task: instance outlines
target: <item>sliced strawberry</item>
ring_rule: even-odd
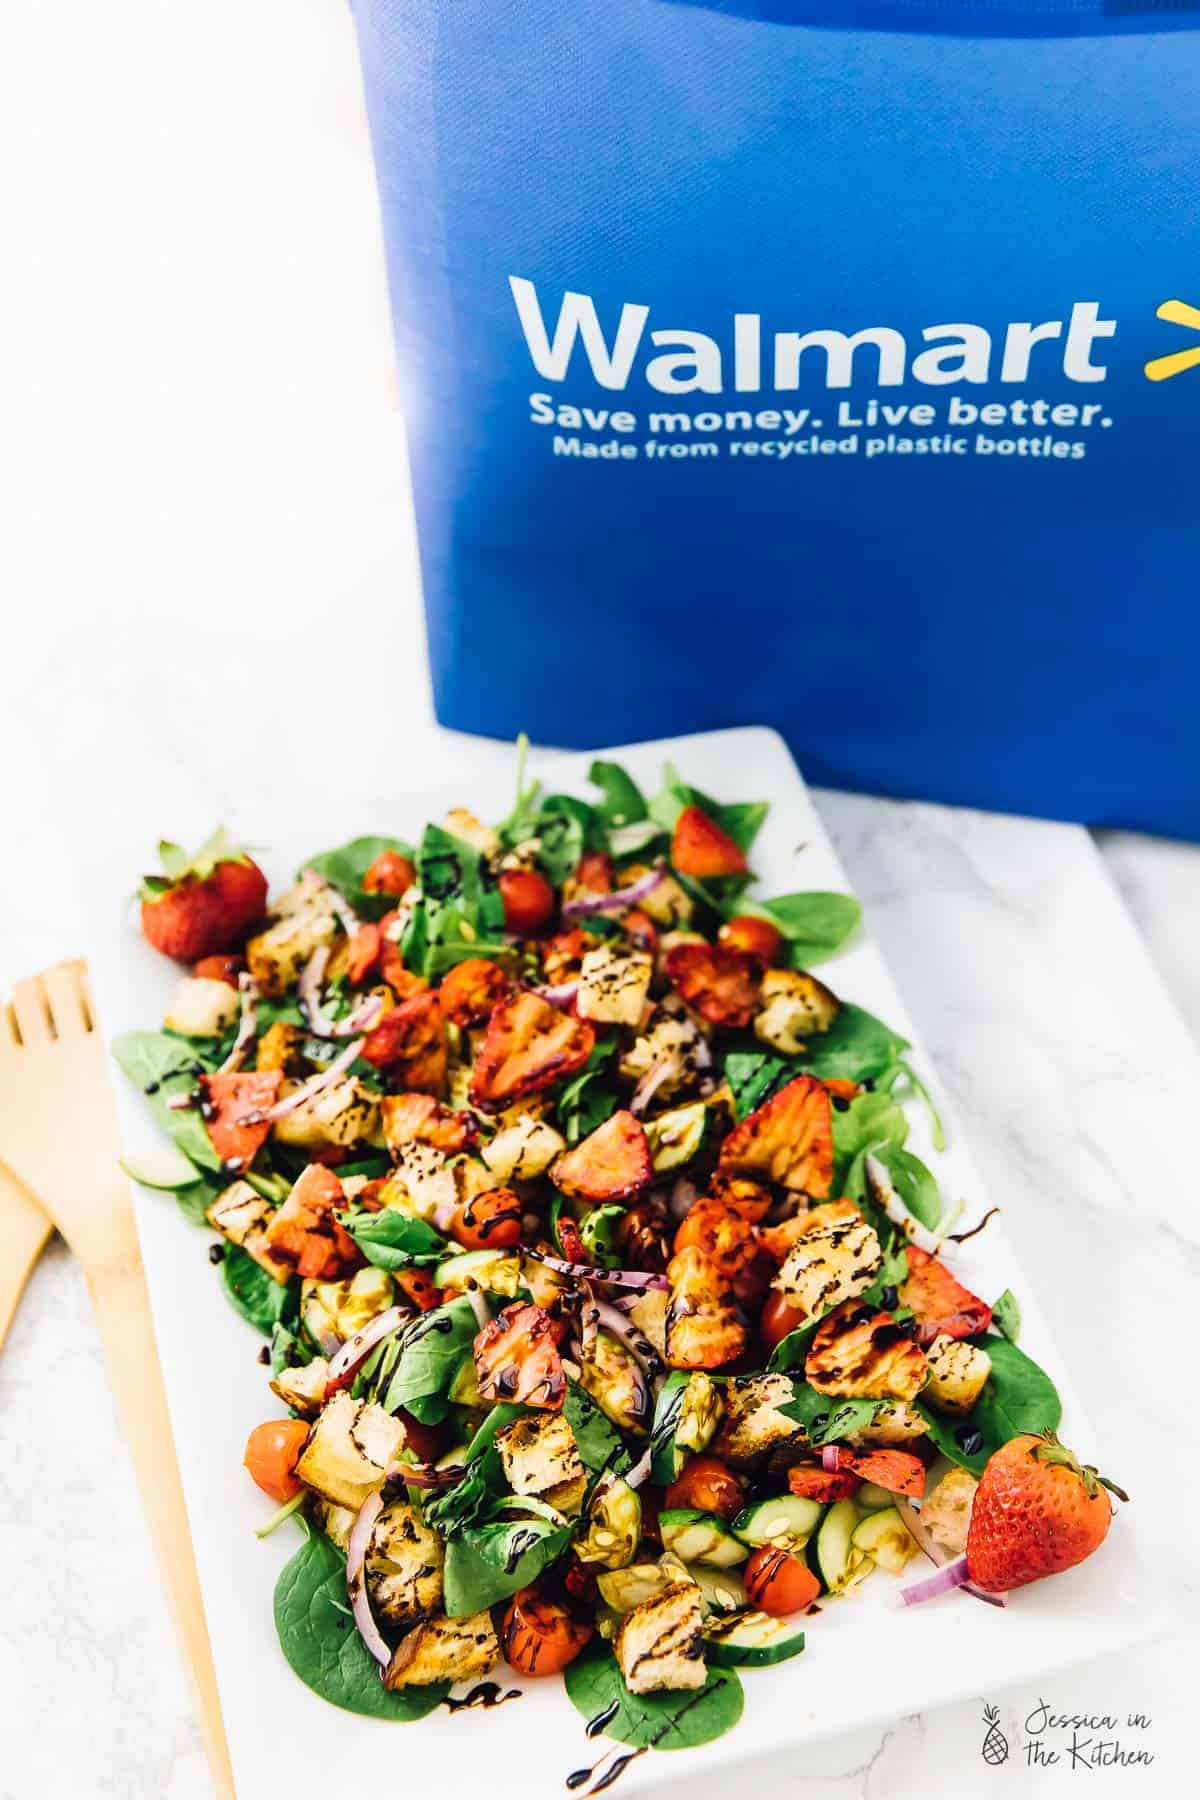
[[[357,928],[350,942],[347,969],[347,976],[352,985],[361,983],[375,970],[380,958],[383,942],[381,927],[376,923],[362,923]]]
[[[589,852],[582,857],[570,881],[571,897],[586,893],[605,894],[613,890],[614,882],[612,858],[604,852]]]
[[[517,1100],[544,1089],[577,1072],[587,1062],[596,1041],[593,1029],[588,1023],[563,1012],[532,992],[522,992],[495,1008],[490,1017],[484,1041],[473,1069],[470,1090],[471,1102],[487,1112],[499,1112]]]
[[[843,1078],[827,1078],[823,1083],[832,1097],[852,1101],[861,1091],[858,1083],[852,1080]]]
[[[757,957],[719,944],[685,943],[673,947],[666,956],[665,969],[668,978],[688,1005],[713,1025],[739,1029],[748,1026],[758,1007],[763,968]]]
[[[447,1068],[447,1052],[445,1026],[437,995],[431,992],[421,992],[391,1009],[366,1036],[360,1053],[363,1059],[384,1070],[405,1089],[438,1095],[444,1088]]]
[[[673,1249],[677,1253],[691,1246],[698,1248],[718,1271],[725,1286],[742,1304],[760,1304],[776,1267],[772,1259],[759,1243],[754,1225],[733,1205],[712,1197],[700,1199],[692,1206],[676,1231]]]
[[[689,804],[679,815],[672,834],[671,861],[680,873],[699,879],[745,874],[748,868],[744,853],[729,835],[699,807]]]
[[[329,1169],[315,1163],[307,1166],[266,1229],[266,1238],[275,1256],[293,1264],[302,1277],[330,1281],[342,1279],[362,1265],[364,1258],[333,1214],[348,1204],[339,1178]]]
[[[513,986],[511,979],[497,963],[483,958],[470,958],[451,967],[438,990],[444,1015],[454,1024],[464,1027],[484,1022],[499,1003],[510,996]]]
[[[519,1303],[506,1307],[474,1339],[474,1359],[478,1389],[482,1400],[516,1402],[550,1410],[561,1408],[567,1385],[558,1348],[558,1332],[553,1321],[541,1307],[531,1303]]]
[[[551,1168],[551,1179],[563,1194],[596,1203],[625,1201],[632,1198],[649,1185],[653,1174],[653,1164],[645,1131],[639,1120],[628,1110],[619,1110],[572,1149],[561,1155]]]
[[[963,1286],[938,1258],[910,1244],[907,1250],[908,1275],[900,1289],[900,1302],[911,1310],[919,1323],[918,1341],[925,1346],[942,1334],[958,1339],[972,1337],[986,1330],[991,1323],[991,1307]]]
[[[380,1103],[384,1135],[388,1147],[394,1154],[403,1144],[416,1141],[428,1144],[451,1155],[471,1149],[477,1138],[477,1126],[469,1113],[455,1111],[443,1105],[432,1095],[422,1092],[408,1092],[398,1095],[384,1096]]]
[[[924,1494],[926,1471],[922,1460],[912,1453],[896,1449],[881,1449],[855,1453],[838,1447],[839,1470],[848,1470],[861,1479],[893,1493],[919,1498]]]
[[[217,954],[200,958],[194,965],[192,972],[196,978],[222,981],[234,988],[238,987],[239,976],[245,967],[244,959],[238,955],[228,954]]]
[[[793,1494],[824,1504],[829,1504],[852,1497],[861,1485],[859,1478],[848,1470],[827,1473],[820,1464],[797,1464],[788,1469],[788,1486]]]
[[[578,977],[584,955],[590,949],[595,947],[596,939],[577,926],[547,939],[542,948],[543,976],[549,985],[563,984]]]
[[[788,1083],[734,1127],[722,1145],[718,1164],[723,1172],[755,1175],[821,1200],[829,1194],[832,1183],[833,1163],[831,1100],[824,1084],[805,1074]]]
[[[276,1102],[283,1079],[283,1070],[273,1070],[212,1074],[201,1077],[202,1111],[214,1150],[228,1169],[241,1170],[250,1164],[270,1132],[270,1120],[257,1118]]]

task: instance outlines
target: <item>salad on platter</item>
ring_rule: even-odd
[[[160,1029],[124,1033],[113,1049],[171,1141],[128,1171],[213,1234],[214,1271],[235,1311],[260,1331],[275,1415],[250,1433],[245,1469],[279,1509],[259,1535],[290,1519],[303,1537],[275,1587],[275,1621],[283,1655],[310,1689],[348,1711],[396,1721],[516,1697],[515,1682],[558,1675],[589,1728],[638,1753],[708,1742],[738,1722],[744,1674],[820,1649],[820,1613],[882,1578],[908,1606],[959,1590],[983,1604],[1084,1560],[1105,1540],[1118,1490],[1059,1442],[1060,1404],[1053,1380],[1022,1349],[1016,1296],[974,1294],[955,1274],[959,1215],[908,1141],[912,1107],[928,1110],[936,1152],[942,1129],[901,1035],[813,972],[853,938],[860,907],[843,893],[753,894],[750,857],[766,806],[718,801],[689,787],[671,765],[649,800],[616,762],[593,763],[589,799],[526,784],[522,754],[513,809],[495,825],[457,809],[410,841],[372,835],[314,854],[275,897],[251,855],[218,831],[194,856],[167,842],[141,893],[141,928],[154,949],[186,967]]]

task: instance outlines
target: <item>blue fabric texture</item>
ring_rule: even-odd
[[[1200,837],[1200,11],[1130,0],[900,0],[879,6],[811,0],[355,0],[404,384],[437,710],[448,725],[581,747],[750,722],[777,726],[816,782]]]

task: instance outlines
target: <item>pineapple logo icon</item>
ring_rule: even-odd
[[[991,1766],[1001,1766],[1009,1756],[1009,1742],[1000,1727],[998,1709],[993,1705],[986,1705],[982,1716],[988,1728],[981,1747],[981,1754],[985,1763]]]

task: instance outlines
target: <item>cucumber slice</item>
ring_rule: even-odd
[[[895,1505],[871,1513],[857,1525],[851,1537],[855,1548],[864,1551],[881,1567],[891,1573],[900,1573],[916,1551],[917,1546],[898,1515]]]
[[[651,1479],[658,1485],[667,1486],[678,1477],[688,1456],[704,1449],[715,1435],[724,1414],[724,1405],[718,1384],[704,1372],[672,1371],[659,1392],[651,1434],[652,1456]]]
[[[655,1173],[677,1168],[692,1159],[702,1146],[708,1123],[708,1109],[704,1101],[669,1111],[646,1123],[645,1129]]]
[[[463,1291],[468,1280],[472,1280],[481,1288],[507,1296],[513,1294],[520,1281],[520,1258],[502,1251],[485,1249],[465,1252],[449,1257],[437,1265],[434,1275],[435,1285]]]
[[[742,1511],[733,1522],[733,1532],[746,1544],[753,1547],[768,1546],[795,1550],[803,1547],[818,1527],[825,1509],[819,1502],[795,1495],[784,1495],[759,1502]]]
[[[867,1551],[853,1542],[854,1534],[860,1523],[856,1508],[851,1500],[843,1500],[830,1506],[817,1533],[815,1541],[817,1569],[827,1591],[833,1594],[846,1591],[868,1575],[874,1564]]]
[[[718,1568],[697,1563],[687,1571],[699,1588],[706,1614],[722,1615],[749,1610],[749,1597],[740,1576],[730,1569]]]
[[[738,1667],[764,1667],[780,1663],[800,1653],[805,1648],[805,1634],[793,1620],[772,1617],[757,1611],[749,1611],[730,1619],[708,1621],[703,1629],[707,1661],[715,1666]]]
[[[747,1547],[730,1529],[724,1520],[715,1515],[694,1509],[668,1509],[659,1515],[658,1524],[664,1548],[680,1558],[685,1563],[702,1562],[725,1568],[734,1566],[746,1560],[748,1553]]]
[[[893,1493],[873,1483],[864,1481],[853,1497],[860,1511],[875,1512],[892,1506],[895,1498]]]
[[[139,1157],[125,1160],[120,1164],[125,1172],[142,1186],[162,1191],[175,1190],[196,1182],[202,1178],[202,1172],[173,1145],[163,1145]]]
[[[626,1613],[681,1581],[689,1578],[687,1570],[657,1563],[636,1563],[622,1569],[602,1573],[597,1578],[597,1587],[603,1601],[618,1613]]]

